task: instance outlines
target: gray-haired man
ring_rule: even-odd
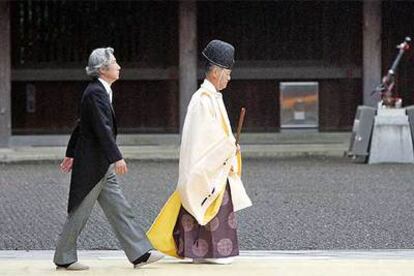
[[[57,269],[70,270],[84,270],[89,268],[78,262],[76,245],[77,239],[88,219],[96,201],[98,201],[113,229],[129,261],[134,264],[134,268],[157,261],[164,256],[153,249],[147,238],[145,232],[136,224],[132,210],[122,193],[114,173],[121,175],[127,173],[127,166],[116,144],[117,129],[115,116],[112,106],[112,95],[111,84],[119,78],[120,67],[114,57],[112,48],[98,48],[91,53],[86,71],[88,75],[93,79],[87,87],[82,95],[79,121],[70,138],[65,157],[60,166],[63,173],[72,171],[68,207],[68,215],[56,248],[54,259]]]

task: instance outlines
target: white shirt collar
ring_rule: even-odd
[[[217,91],[215,87],[209,80],[205,79],[204,80],[204,81],[201,86],[203,88],[212,93],[216,96],[222,96],[222,94]]]
[[[103,84],[103,85],[105,89],[109,96],[110,100],[111,104],[112,102],[112,90],[109,84],[104,80],[100,78],[97,79]]]

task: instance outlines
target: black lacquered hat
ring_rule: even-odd
[[[220,67],[227,69],[231,69],[234,64],[234,47],[230,44],[226,42],[219,40],[211,40],[207,45],[202,52],[202,55],[210,62]]]

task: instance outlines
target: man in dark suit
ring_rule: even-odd
[[[116,120],[112,105],[112,95],[111,84],[119,78],[120,67],[114,57],[112,48],[98,48],[91,53],[86,71],[93,80],[87,87],[82,95],[79,121],[70,138],[65,157],[60,166],[63,173],[72,171],[68,207],[68,215],[62,232],[57,243],[54,259],[57,269],[68,270],[84,270],[89,268],[78,262],[76,246],[77,239],[88,219],[96,201],[98,201],[113,229],[128,259],[136,268],[159,260],[164,256],[157,251],[153,250],[151,245],[142,229],[134,220],[134,214],[122,193],[117,181],[115,174],[121,175],[127,173],[127,166],[116,143],[117,129]]]

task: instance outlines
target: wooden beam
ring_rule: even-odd
[[[83,69],[45,68],[43,69],[12,69],[12,80],[15,81],[84,81],[89,79]],[[172,80],[177,79],[177,69],[175,66],[170,68],[135,68],[121,69],[120,76],[120,80]]]
[[[361,78],[361,69],[356,66],[339,67],[331,66],[304,66],[298,67],[294,66],[272,67],[238,67],[236,66],[232,73],[232,79],[235,80],[306,80],[333,79],[350,79]]]
[[[376,0],[364,0],[363,5],[363,104],[366,105],[376,107],[377,103],[379,99],[378,95],[371,96],[372,92],[381,81],[381,57],[382,53],[381,49],[382,45],[381,43],[382,21],[382,1]]]
[[[197,90],[197,26],[196,3],[194,0],[183,0],[179,2],[179,78],[179,113],[180,123],[179,128],[181,133],[188,104],[191,98],[191,95]]]
[[[251,65],[247,62],[244,66],[237,65],[232,73],[232,80],[272,80],[281,79],[304,80],[315,79],[313,80],[324,79],[357,79],[362,77],[362,72],[361,67],[352,65],[339,67],[326,65],[311,65],[307,66],[289,65],[277,65],[271,66]],[[82,69],[45,69],[13,69],[11,74],[12,81],[84,81],[89,80]],[[178,80],[178,70],[175,66],[170,68],[133,68],[121,70],[121,80],[137,81],[142,80]],[[198,68],[197,79],[204,79],[204,69]],[[196,90],[191,90],[190,96]]]
[[[8,147],[11,135],[11,58],[10,43],[11,45],[10,32],[10,1],[0,1],[0,147]]]

